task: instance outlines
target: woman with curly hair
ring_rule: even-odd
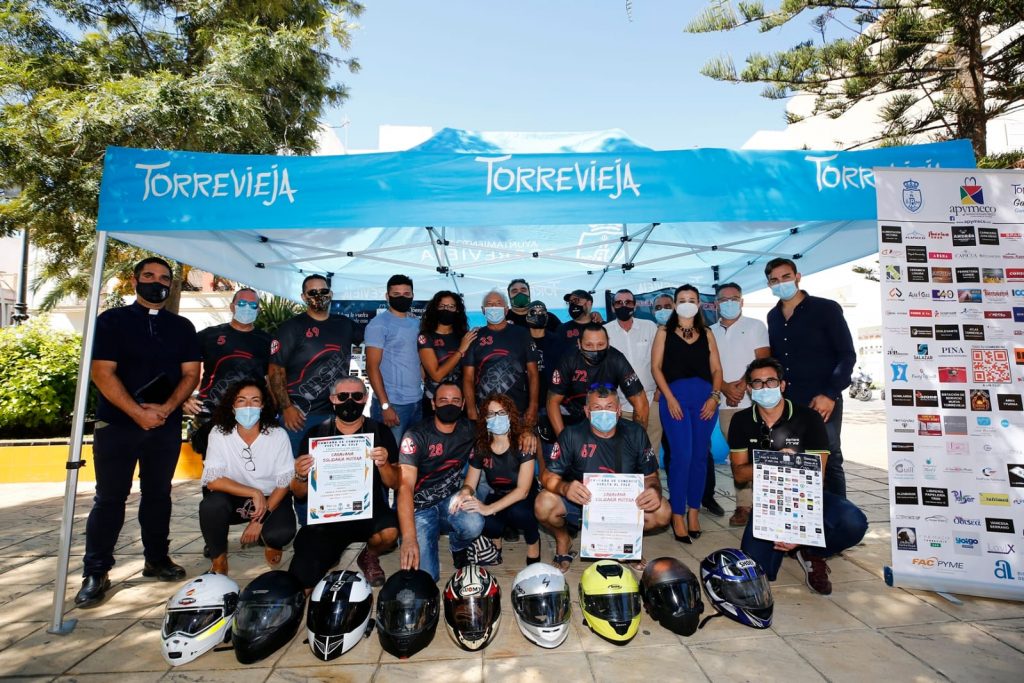
[[[243,546],[263,540],[266,562],[274,568],[280,563],[283,549],[296,534],[296,519],[290,503],[289,486],[294,473],[294,465],[289,438],[277,421],[275,407],[263,380],[246,379],[230,386],[215,408],[201,483],[205,493],[199,509],[200,527],[212,561],[212,571],[221,574],[228,573],[227,542],[229,527],[234,524],[247,524],[241,536]]]
[[[532,450],[520,450],[520,436],[523,431],[520,414],[511,398],[503,394],[492,394],[483,401],[479,417],[476,421],[476,438],[463,488],[458,497],[458,509],[478,512],[485,517],[483,536],[490,539],[498,549],[498,560],[493,564],[500,564],[501,538],[506,526],[521,529],[528,545],[526,563],[531,564],[540,560],[539,527],[534,512],[534,500],[536,493],[535,467],[537,440],[531,440]],[[475,496],[482,473],[492,491],[483,502]]]
[[[424,415],[428,418],[432,413],[431,401],[438,385],[443,382],[450,382],[462,386],[462,359],[477,335],[476,330],[468,330],[468,321],[462,297],[451,291],[443,290],[436,293],[427,304],[421,319],[418,341],[418,351],[425,378]]]

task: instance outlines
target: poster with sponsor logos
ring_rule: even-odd
[[[1024,171],[876,169],[884,346],[886,357],[886,403],[894,585],[1024,601],[1024,300]]]

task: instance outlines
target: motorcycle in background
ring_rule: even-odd
[[[853,399],[857,399],[863,401],[869,401],[873,399],[872,380],[871,375],[861,368],[857,368],[854,372],[851,379],[851,384],[848,390],[848,395]]]

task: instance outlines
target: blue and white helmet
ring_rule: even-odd
[[[700,564],[701,582],[708,599],[719,613],[740,623],[754,628],[765,629],[771,625],[773,610],[773,600],[768,580],[761,567],[740,549],[727,548],[710,553]]]

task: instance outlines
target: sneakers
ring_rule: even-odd
[[[729,523],[729,527],[746,527],[751,514],[751,508],[747,507],[737,506],[734,513],[730,518]]]
[[[370,551],[367,545],[363,549],[356,558],[357,565],[364,575],[371,586],[376,587],[384,586],[386,576],[380,564],[378,555]]]
[[[819,556],[809,554],[804,547],[796,550],[794,556],[804,571],[807,586],[814,592],[823,595],[830,595],[832,591],[832,585],[829,578],[830,570],[825,559]]]

